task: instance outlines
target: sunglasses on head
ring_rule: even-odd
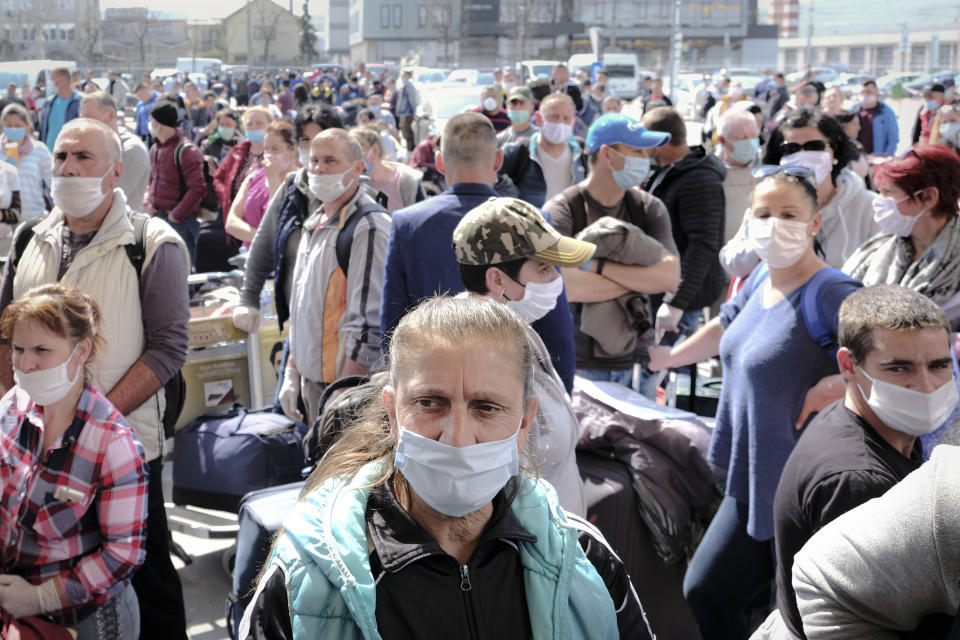
[[[814,184],[815,171],[805,166],[794,165],[790,166],[770,165],[762,165],[755,168],[751,171],[751,175],[756,183],[762,180],[780,173],[799,180],[806,180],[812,184]]]
[[[824,151],[827,147],[827,142],[822,140],[811,140],[801,144],[795,143],[781,142],[779,146],[782,155],[787,156],[802,151]]]

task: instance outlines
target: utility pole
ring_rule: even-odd
[[[681,63],[682,49],[681,14],[681,0],[675,0],[670,51],[670,99],[673,104],[677,104],[677,97],[676,93],[679,82],[679,76]]]
[[[246,56],[248,68],[252,71],[253,65],[252,30],[252,12],[251,10],[252,0],[246,0],[246,5],[245,10],[246,16],[246,28],[247,50],[247,54]]]
[[[910,56],[911,52],[910,33],[910,28],[908,23],[900,23],[901,30],[900,55],[900,71],[910,71]]]
[[[809,0],[809,13],[807,29],[807,35],[805,53],[805,64],[812,66],[813,65],[812,54],[812,40],[814,32],[814,7],[813,0]]]

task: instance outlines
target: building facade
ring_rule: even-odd
[[[87,61],[98,59],[103,53],[102,31],[99,0],[0,0],[0,59],[11,60],[40,59],[74,59]]]
[[[958,54],[958,34],[956,29],[937,30],[928,28],[909,32],[909,46],[905,46],[903,34],[901,30],[873,31],[868,33],[813,36],[810,40],[810,60],[806,58],[807,38],[784,38],[779,40],[779,68],[787,70],[800,70],[806,63],[814,66],[827,62],[844,64],[854,73],[862,72],[879,75],[895,71],[930,72],[960,69]]]
[[[295,63],[299,56],[300,26],[299,20],[286,6],[282,6],[271,0],[251,0],[242,8],[226,17],[223,22],[223,61],[229,64],[247,64],[255,67]]]
[[[106,9],[102,20],[103,38],[103,51],[107,64],[137,64],[141,66],[174,66],[177,58],[191,50],[186,17],[171,16],[143,7]]]
[[[310,12],[317,31],[317,50],[326,61],[342,63],[349,62],[350,52],[350,0],[313,0],[310,4]]]

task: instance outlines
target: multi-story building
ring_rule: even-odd
[[[0,0],[0,59],[14,60],[35,59],[69,59],[87,61],[99,58],[103,50],[99,0]]]
[[[800,0],[770,0],[770,23],[779,27],[779,37],[796,37],[801,35],[799,31],[800,25]]]
[[[683,39],[682,66],[687,69],[710,70],[725,66],[747,66],[752,67],[773,66],[776,62],[777,26],[757,24],[758,0],[683,0],[680,9],[680,29]],[[599,29],[601,45],[607,51],[635,51],[642,67],[653,70],[666,70],[669,58],[670,40],[674,24],[676,0],[582,0],[582,21],[589,28]],[[584,33],[572,43],[576,52],[590,52],[591,44],[588,35]],[[791,0],[772,0],[776,3]]]
[[[313,0],[310,4],[310,12],[317,30],[317,50],[323,59],[343,63],[349,62],[350,52],[350,36],[349,32],[350,6],[349,0]]]
[[[299,54],[300,28],[299,19],[284,6],[278,4],[272,0],[250,0],[245,6],[226,17],[223,21],[223,61],[230,64],[246,64],[254,66],[266,66],[278,64],[289,64],[297,61]]]
[[[112,64],[137,64],[141,66],[174,66],[177,58],[190,51],[190,43],[186,17],[169,15],[143,7],[106,9],[102,23],[103,33],[103,48],[106,61]]]

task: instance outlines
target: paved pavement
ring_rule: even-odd
[[[223,554],[234,545],[232,540],[210,540],[174,532],[173,537],[193,558],[193,564],[186,566],[178,559],[174,558],[183,586],[187,610],[188,633],[191,640],[225,640],[229,637],[226,628],[224,610],[226,596],[231,590],[231,580],[223,565]],[[909,149],[913,124],[922,103],[917,99],[906,99],[887,102],[897,114],[901,127],[900,145],[898,152],[902,153]],[[172,465],[167,464],[164,470],[164,494],[169,501],[172,492]],[[701,123],[688,122],[688,136],[690,144],[699,144]]]

